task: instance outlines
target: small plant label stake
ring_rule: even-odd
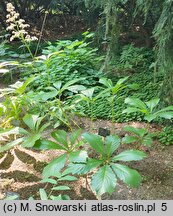
[[[98,135],[102,136],[103,137],[109,136],[110,134],[110,130],[109,130],[105,128],[100,127],[98,131]]]

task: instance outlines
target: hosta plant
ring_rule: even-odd
[[[130,126],[126,126],[122,129],[125,131],[129,133],[129,135],[127,135],[122,139],[123,143],[129,144],[134,143],[140,145],[149,146],[147,147],[151,146],[153,141],[152,138],[154,136],[151,132],[150,134],[147,129],[143,128],[137,128]]]
[[[150,122],[158,118],[171,119],[173,118],[173,106],[169,106],[165,108],[158,110],[158,111],[156,110],[160,100],[159,98],[156,98],[146,102],[144,102],[138,98],[130,98],[130,97],[125,99],[125,103],[129,105],[124,111],[123,109],[123,113],[129,113],[140,112],[144,114],[144,119],[149,122]]]

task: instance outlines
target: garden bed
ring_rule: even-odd
[[[162,146],[155,140],[152,146],[153,147],[141,149],[147,152],[148,157],[144,160],[136,162],[130,162],[129,166],[139,171],[143,178],[141,185],[137,188],[130,188],[119,181],[115,191],[112,195],[104,194],[101,199],[111,199],[115,200],[124,199],[133,199],[137,200],[148,199],[162,199],[164,200],[173,199],[173,146]],[[40,183],[43,167],[50,161],[57,156],[61,154],[61,151],[56,150],[52,151],[42,151],[42,152],[25,149],[21,147],[17,147],[6,154],[0,159],[1,165],[0,176],[1,174],[1,186],[0,190],[2,199],[6,193],[10,191],[19,194],[20,199],[27,199],[32,195],[35,199],[39,199],[38,192],[40,188],[44,188],[46,184]],[[63,182],[63,184],[68,186],[72,189],[68,191],[63,191],[63,194],[69,195],[71,199],[78,200],[88,199],[86,200],[96,199],[95,195],[86,185],[85,179],[81,177],[78,181],[70,182]],[[111,121],[98,120],[92,124],[93,132],[97,133],[99,127],[109,128],[113,127]],[[77,121],[83,129],[83,131],[91,131],[91,121],[85,118],[81,118]],[[115,133],[119,134],[119,136],[124,136],[121,128],[128,123],[119,124],[114,124]],[[133,122],[127,124],[137,127],[145,126],[145,123]],[[151,125],[149,130],[154,131],[160,128],[156,125]],[[45,136],[49,138],[50,131],[46,131]],[[123,145],[122,149],[131,148],[127,145]]]

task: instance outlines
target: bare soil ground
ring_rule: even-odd
[[[119,181],[115,191],[112,195],[104,194],[101,199],[123,200],[130,199],[141,200],[145,199],[154,200],[160,199],[165,200],[173,199],[173,145],[164,147],[155,140],[153,146],[149,149],[142,149],[147,152],[148,156],[145,160],[136,162],[131,162],[129,166],[138,170],[142,176],[143,180],[139,188],[130,188]],[[40,183],[41,177],[41,173],[45,165],[54,158],[61,154],[61,151],[36,151],[25,149],[21,147],[17,147],[4,154],[0,155],[0,197],[2,200],[6,192],[17,192],[20,196],[20,199],[27,199],[32,195],[35,199],[39,199],[38,190],[45,187],[46,184]],[[84,178],[79,178],[79,180],[71,183],[67,182],[62,184],[68,185],[71,189],[70,191],[65,191],[61,194],[66,194],[70,196],[70,198],[74,200],[81,199],[91,200],[96,198],[92,191],[86,187],[86,182]],[[78,123],[83,129],[83,131],[91,131],[97,133],[99,127],[108,128],[108,129],[112,128],[114,132],[123,137],[122,127],[128,123],[111,125],[113,124],[111,122],[103,120],[97,120],[93,123],[88,119],[82,118],[78,119]],[[146,124],[137,122],[132,122],[128,124],[138,127],[142,127]],[[160,129],[157,125],[151,125],[150,130],[153,131]],[[50,135],[50,131],[46,131],[45,135],[48,139]],[[121,148],[129,148],[129,146],[124,146]]]

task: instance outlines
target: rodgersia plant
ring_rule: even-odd
[[[33,36],[30,35],[26,29],[31,26],[28,24],[26,24],[24,19],[20,19],[20,14],[15,11],[15,7],[10,3],[8,3],[7,6],[7,11],[8,13],[6,17],[7,18],[6,23],[7,21],[8,26],[6,30],[11,32],[10,42],[11,41],[12,41],[16,38],[20,39],[24,45],[28,50],[32,58],[33,57],[34,57],[30,49],[30,42],[37,40],[38,40],[37,37]]]

